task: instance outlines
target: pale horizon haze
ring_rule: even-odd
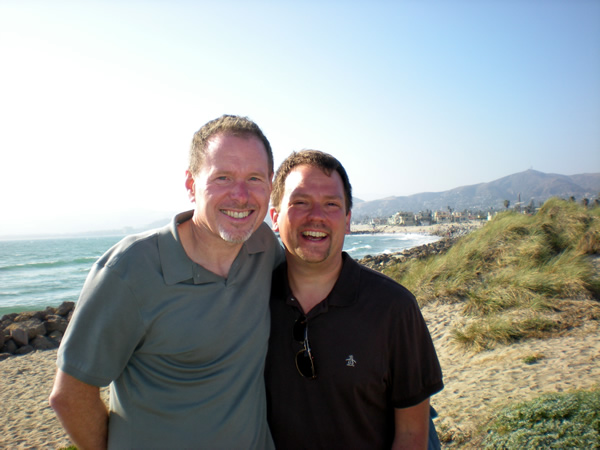
[[[489,181],[529,169],[566,175],[600,172],[600,0],[415,1],[158,1],[32,1],[2,0],[0,4],[0,236],[69,233],[143,225],[192,207],[183,185],[188,151],[194,132],[209,120],[226,113],[248,116],[262,128],[273,147],[276,168],[291,151],[310,147],[335,155],[348,170],[355,196],[363,200],[441,191]]]

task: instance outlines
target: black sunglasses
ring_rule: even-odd
[[[315,366],[308,339],[308,330],[306,317],[302,315],[296,321],[293,328],[293,335],[295,340],[303,344],[303,349],[296,354],[295,361],[298,372],[303,376],[309,379],[315,379],[316,375]]]

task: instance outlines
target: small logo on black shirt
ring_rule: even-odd
[[[350,367],[356,367],[354,366],[358,363],[357,362],[354,358],[353,355],[349,355],[349,357],[344,361],[346,361],[346,365]]]

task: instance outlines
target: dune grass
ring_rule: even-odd
[[[593,262],[600,254],[600,208],[587,209],[578,204],[554,198],[547,201],[536,215],[529,216],[514,212],[501,213],[483,227],[459,239],[446,253],[419,260],[410,260],[387,267],[384,272],[401,283],[413,292],[422,306],[433,301],[463,303],[464,323],[452,332],[457,342],[477,350],[492,348],[498,344],[506,344],[522,339],[555,335],[582,324],[584,320],[600,319],[600,278]]]

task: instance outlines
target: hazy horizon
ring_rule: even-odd
[[[95,236],[111,235],[106,233],[116,233],[112,235],[125,235],[134,232],[138,232],[162,225],[166,225],[176,214],[192,209],[194,205],[190,204],[189,208],[178,211],[148,211],[128,212],[127,218],[120,217],[111,221],[106,221],[103,223],[112,224],[103,226],[98,225],[98,228],[63,231],[48,233],[20,234],[8,234],[4,235],[0,234],[0,240],[14,240],[25,239],[75,237],[90,235]],[[377,199],[365,200],[353,195],[354,201],[367,202],[400,196],[390,196]],[[270,225],[271,223],[268,213],[263,221]],[[562,175],[571,176],[584,174],[546,174],[549,175]],[[448,190],[450,190],[467,186],[457,186]],[[489,180],[482,183],[494,182],[498,180]],[[586,174],[596,174],[594,171]],[[408,195],[422,194],[423,192]],[[509,174],[505,176],[516,175],[514,174]],[[508,199],[512,201],[517,199]]]

